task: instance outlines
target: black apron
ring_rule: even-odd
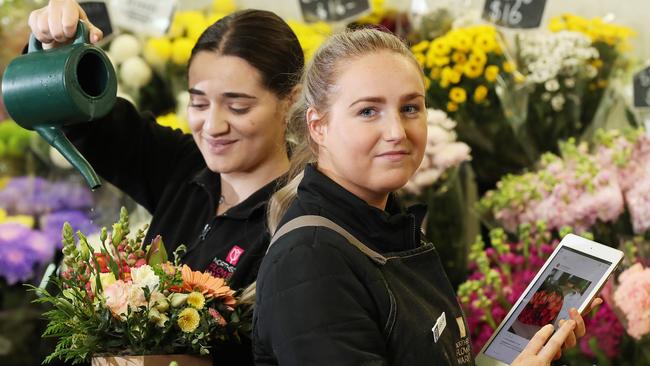
[[[386,319],[382,319],[382,327],[387,347],[388,365],[438,365],[461,366],[474,364],[468,328],[454,291],[445,273],[433,244],[427,242],[415,249],[405,251],[382,254],[376,252],[361,242],[340,226],[328,219],[320,216],[308,215],[293,219],[278,229],[274,235],[269,246],[286,233],[302,227],[325,227],[338,233],[370,259],[383,277],[390,303],[390,308]]]

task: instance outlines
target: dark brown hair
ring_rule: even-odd
[[[203,51],[210,51],[225,55],[236,56],[242,58],[259,71],[262,76],[264,85],[281,99],[289,95],[299,81],[304,64],[304,56],[299,42],[295,34],[284,20],[272,12],[260,10],[242,10],[227,16],[214,23],[203,32],[192,50],[189,65],[197,53]]]

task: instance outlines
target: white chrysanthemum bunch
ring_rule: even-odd
[[[589,62],[600,57],[597,49],[591,46],[591,41],[585,34],[569,31],[564,31],[556,33],[547,33],[541,32],[518,35],[520,66],[530,82],[544,86],[545,91],[542,95],[542,100],[550,103],[553,110],[558,111],[562,110],[566,101],[566,97],[571,95],[579,80],[584,78],[591,79],[597,75],[597,69]]]

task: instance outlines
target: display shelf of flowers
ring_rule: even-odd
[[[425,73],[427,104],[433,107],[444,110],[458,123],[456,130],[460,140],[468,144],[474,153],[472,164],[480,186],[493,187],[500,176],[509,172],[515,172],[533,164],[526,152],[516,138],[514,128],[517,122],[512,120],[519,117],[513,91],[520,79],[513,62],[505,56],[496,28],[490,25],[482,24],[451,29],[443,35],[432,40],[424,40],[412,46],[412,50]]]
[[[647,249],[650,237],[650,184],[650,140],[643,129],[618,131],[597,131],[593,144],[577,143],[573,140],[561,143],[559,155],[548,153],[543,156],[537,170],[523,174],[506,176],[498,184],[496,190],[487,193],[477,205],[484,219],[494,227],[489,249],[479,241],[470,250],[471,269],[470,280],[459,287],[459,294],[468,314],[475,350],[480,349],[524,289],[522,284],[528,284],[562,236],[570,231],[625,250],[628,258],[620,270],[626,270],[614,278],[602,293],[606,303],[586,317],[587,335],[581,340],[579,349],[568,351],[563,361],[572,365],[638,365],[650,362],[647,352],[650,329],[650,292],[648,272],[643,266],[647,266],[650,257]]]
[[[94,365],[108,364],[109,360],[148,362],[163,355],[166,364],[180,357],[174,354],[191,354],[197,357],[208,355],[213,344],[227,340],[239,339],[240,335],[249,331],[250,323],[242,318],[243,307],[235,300],[234,293],[223,280],[179,264],[179,258],[186,247],[182,246],[174,253],[174,261],[169,263],[162,239],[158,236],[148,246],[143,242],[144,228],[134,234],[130,233],[128,214],[124,208],[110,234],[103,228],[97,242],[91,244],[82,232],[77,231],[76,240],[71,227],[66,223],[62,231],[65,268],[59,277],[51,279],[57,288],[57,292],[35,287],[31,287],[40,297],[35,301],[51,305],[52,309],[44,313],[49,323],[43,336],[57,338],[56,350],[46,358],[45,363],[57,359],[78,363],[92,359]],[[190,364],[211,364],[211,359],[195,358]]]

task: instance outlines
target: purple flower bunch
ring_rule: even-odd
[[[634,234],[642,234],[650,228],[650,139],[642,130],[622,131],[597,131],[591,153],[587,143],[578,144],[572,139],[560,144],[560,156],[548,153],[543,156],[537,171],[519,175],[508,175],[499,182],[496,190],[488,192],[479,204],[479,209],[484,216],[489,216],[508,231],[514,232],[520,224],[531,224],[541,220],[545,221],[550,229],[558,230],[569,225],[579,232],[587,232],[598,222],[607,224],[617,221],[626,210],[630,214]]]
[[[55,249],[51,241],[47,236],[40,232],[29,228],[19,223],[8,222],[0,224],[0,278],[4,278],[9,285],[11,285],[28,280],[34,275],[34,269],[40,264],[44,264],[51,260],[54,255]]]
[[[7,211],[11,215],[19,214],[37,216],[53,212],[64,210],[81,210],[90,208],[93,203],[91,191],[84,186],[75,182],[50,182],[41,177],[27,176],[11,178],[9,182],[0,190],[0,207]]]
[[[0,274],[10,285],[30,279],[34,274],[34,270],[40,265],[45,264],[53,259],[56,250],[61,248],[61,229],[65,221],[69,222],[74,229],[89,233],[93,233],[99,231],[85,212],[93,203],[91,193],[86,187],[78,183],[68,182],[51,182],[39,177],[14,177],[0,190],[0,207],[10,215],[25,215],[33,217],[37,227],[33,228],[9,220],[5,222],[0,222]]]

